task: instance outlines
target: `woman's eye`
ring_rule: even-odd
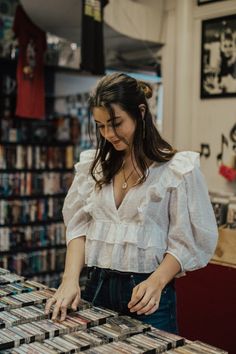
[[[120,122],[118,123],[114,123],[113,125],[111,124],[108,125],[108,128],[114,128],[118,127],[123,123]],[[100,129],[100,130],[105,128],[105,126],[103,125],[97,125],[97,128]]]

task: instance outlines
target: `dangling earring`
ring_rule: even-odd
[[[143,126],[142,137],[144,141],[146,134],[146,132],[145,121],[143,118],[142,123],[143,121]]]
[[[142,126],[142,137],[144,141],[146,134],[145,120],[145,116],[146,108],[144,104],[142,104],[140,105],[139,106],[140,111],[141,115],[143,128]]]

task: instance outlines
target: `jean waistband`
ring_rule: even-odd
[[[119,277],[129,278],[137,275],[138,276],[143,276],[148,278],[153,272],[148,273],[128,272],[121,271],[107,268],[102,268],[94,266],[92,267],[87,267],[87,274],[90,279],[90,277],[91,274],[97,274],[100,278],[104,280],[107,279],[114,277]],[[173,278],[170,282],[165,285],[167,286],[171,285],[174,286],[175,284],[175,278]]]
[[[129,272],[121,271],[113,269],[105,268],[95,267],[96,266],[92,267],[88,267],[88,271],[89,273],[94,271],[99,273],[99,272],[105,276],[110,277],[116,276],[120,276],[129,277],[133,275],[144,275],[148,276],[153,273],[145,273]]]
[[[136,275],[142,275],[148,277],[154,272],[148,273],[147,273],[125,272],[106,268],[92,267],[87,267],[88,272],[88,276],[90,279],[90,275],[96,273],[99,278],[97,288],[94,295],[92,302],[93,305],[95,301],[102,286],[104,281],[111,278],[120,277],[128,278],[132,277]],[[174,280],[173,278],[166,286],[166,287],[170,286],[174,286]]]

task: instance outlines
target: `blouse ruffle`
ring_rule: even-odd
[[[82,161],[76,165],[77,174],[65,201],[64,212],[65,221],[67,225],[67,242],[81,235],[86,235],[86,262],[88,266],[96,266],[124,271],[143,272],[147,273],[154,271],[161,262],[166,253],[170,253],[179,261],[182,271],[197,269],[207,264],[215,249],[217,240],[217,229],[215,219],[204,180],[199,169],[199,154],[192,152],[180,152],[175,155],[171,161],[162,164],[154,163],[150,170],[150,174],[144,184],[131,189],[118,210],[115,207],[112,185],[107,186],[100,192],[96,192],[94,188],[94,182],[88,173],[91,160]],[[87,152],[86,158],[93,155]]]
[[[92,149],[81,153],[80,156],[80,161],[75,166],[75,176],[71,186],[68,191],[67,195],[65,199],[62,211],[64,221],[66,228],[66,238],[67,244],[73,239],[82,236],[86,236],[89,225],[91,219],[91,215],[87,212],[88,204],[88,199],[93,190],[94,186],[94,181],[88,172],[95,153]]]
[[[166,193],[176,188],[182,183],[184,175],[192,171],[195,167],[199,167],[200,164],[199,159],[199,154],[194,152],[186,152],[176,153],[173,159],[166,163],[161,166],[162,172],[157,180],[147,188],[146,193],[141,204],[138,208],[138,212],[140,217],[140,221],[144,222],[144,213],[146,208],[151,200],[157,201],[165,198]]]

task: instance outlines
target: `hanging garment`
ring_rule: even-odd
[[[44,53],[47,47],[46,40],[46,34],[29,19],[23,8],[19,5],[17,8],[14,21],[13,29],[19,42],[19,54],[17,68],[17,97],[16,116],[27,118],[45,119],[45,99],[44,76]]]

